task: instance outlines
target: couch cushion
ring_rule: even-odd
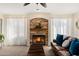
[[[69,49],[71,42],[72,38],[71,37],[67,37],[66,41],[65,39],[63,43],[62,42],[62,47]]]
[[[72,40],[69,50],[69,51],[71,55],[79,55],[79,40],[76,38],[73,39],[75,40]]]
[[[62,55],[63,56],[70,56],[70,53],[68,51],[64,50],[63,51],[59,51]]]
[[[58,51],[59,52],[60,52],[62,56],[69,56],[70,55],[68,51],[62,48],[61,46],[55,45],[55,47]]]
[[[58,45],[62,46],[63,40],[63,35],[57,34],[56,40]]]

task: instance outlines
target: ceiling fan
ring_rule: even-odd
[[[47,6],[47,4],[46,3],[35,3],[36,5],[40,4],[42,7],[46,8]],[[24,3],[24,6],[26,6],[32,3]]]

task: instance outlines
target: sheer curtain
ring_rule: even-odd
[[[53,29],[52,27],[53,31],[53,36],[55,40],[57,35],[58,34],[69,35],[70,29],[71,31],[70,26],[70,19],[66,18],[54,18],[53,21]]]
[[[26,26],[25,28],[25,19],[22,17],[8,17],[7,20],[7,26],[6,24],[7,28],[6,26],[7,30],[6,29],[7,34],[6,32],[7,37],[7,41],[8,45],[26,45],[26,41],[25,34],[26,31],[25,30]]]
[[[2,31],[2,19],[0,19],[0,34]]]

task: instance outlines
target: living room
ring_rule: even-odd
[[[79,33],[78,35],[79,29],[79,3],[0,3],[0,37],[1,35],[0,42],[0,57],[1,55],[4,56],[11,56],[9,55],[14,56],[67,56],[76,55],[76,53],[72,52],[71,46],[69,50],[69,51],[64,48],[67,47],[70,43],[70,42],[69,38],[73,37],[72,38],[71,42],[74,38],[78,39],[79,37]],[[55,46],[56,42],[56,40],[60,43],[57,43],[62,45],[61,46],[63,47],[57,47]],[[61,43],[62,38],[65,39],[63,38],[67,39],[63,41],[62,44]],[[57,37],[61,38],[60,40],[58,39],[57,38]],[[63,37],[60,36],[64,35],[63,36]],[[78,56],[79,54],[79,53],[77,54]],[[58,49],[60,48],[60,50]],[[71,51],[71,55],[70,53]],[[78,46],[79,48],[79,45]]]

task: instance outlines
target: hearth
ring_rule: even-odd
[[[32,35],[32,44],[36,44],[45,45],[45,40],[46,36],[44,35]]]

